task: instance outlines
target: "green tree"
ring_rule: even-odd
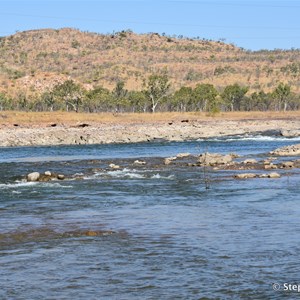
[[[242,109],[241,108],[242,103],[244,99],[245,95],[248,91],[248,87],[244,87],[240,86],[236,83],[237,84],[227,86],[224,90],[221,95],[221,97],[226,105],[229,106],[231,111],[238,110]]]
[[[149,99],[151,106],[151,111],[154,113],[158,104],[165,98],[166,98],[169,92],[170,88],[169,78],[168,77],[166,73],[162,74],[153,74],[149,76],[147,81],[144,84],[146,97]]]
[[[194,96],[194,101],[197,108],[201,111],[209,111],[207,112],[216,111],[218,107],[217,99],[218,93],[218,92],[212,84],[198,84],[195,88],[193,92]]]
[[[193,97],[193,89],[190,87],[186,87],[184,86],[175,92],[171,100],[171,102],[172,106],[177,108],[177,110],[181,111],[185,111],[184,112],[188,110],[188,106],[191,104]]]
[[[290,109],[293,110],[299,110],[300,108],[300,95],[298,94],[292,93],[290,97],[289,104]]]
[[[56,85],[53,90],[52,92],[54,96],[57,101],[61,101],[65,102],[66,110],[69,111],[69,106],[71,106],[77,113],[79,110],[79,108],[82,103],[83,95],[83,91],[79,84],[77,84],[72,80],[68,80],[60,84]]]
[[[116,113],[120,111],[122,107],[125,108],[129,106],[129,102],[127,98],[127,93],[128,93],[127,89],[124,88],[125,84],[125,82],[123,81],[117,81],[115,89],[113,91],[115,106]]]
[[[291,96],[291,89],[290,85],[286,84],[280,83],[275,89],[273,93],[274,97],[278,102],[278,109],[281,110],[283,104],[283,110],[286,111],[287,109],[289,97]]]
[[[247,107],[249,111],[254,110],[267,111],[271,109],[271,106],[273,102],[272,95],[271,97],[270,93],[266,93],[263,91],[258,91],[260,92],[256,92],[252,93],[249,99],[249,103],[248,103]]]
[[[112,110],[114,106],[112,93],[107,89],[100,86],[101,87],[96,87],[95,89],[88,91],[85,95],[84,108],[90,112],[108,111]]]
[[[45,104],[48,110],[49,109],[51,111],[55,110],[54,109],[55,104],[57,103],[55,97],[55,96],[53,92],[46,91],[48,92],[44,92],[41,96],[41,102]]]
[[[148,108],[149,104],[148,100],[145,94],[145,92],[141,91],[130,91],[127,96],[128,98],[128,100],[132,109],[132,112],[146,112]]]

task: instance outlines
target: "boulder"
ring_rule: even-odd
[[[264,174],[259,175],[259,178],[280,178],[280,174],[273,172],[274,173]]]
[[[177,157],[169,157],[164,159],[164,164],[167,165],[171,164],[172,162],[173,161],[177,159]]]
[[[260,173],[259,178],[268,178],[269,175],[267,174],[261,174]]]
[[[178,158],[183,158],[188,157],[192,154],[188,153],[180,153],[175,156]]]
[[[297,144],[293,145],[287,146],[280,148],[278,148],[271,152],[269,153],[273,155],[284,156],[291,156],[300,155],[300,144]]]
[[[33,173],[29,173],[27,176],[27,181],[32,182],[34,182],[39,181],[40,175],[40,173],[38,172],[31,172]]]
[[[279,174],[275,172],[268,174],[268,178],[280,178],[281,177],[280,174]]]
[[[299,128],[298,130],[283,130],[285,129],[281,130],[281,135],[285,137],[298,137],[300,136],[300,132]]]
[[[46,176],[52,176],[52,173],[49,171],[45,171],[44,174]]]
[[[224,155],[216,153],[211,153],[208,152],[204,153],[199,156],[199,160],[198,160],[201,165],[210,165],[208,166],[221,165],[227,164],[231,162],[232,162],[232,156],[227,154],[228,155]]]
[[[241,174],[236,174],[234,177],[238,179],[244,179],[253,178],[257,177],[257,174],[251,173],[243,173]]]
[[[112,169],[120,169],[120,166],[112,163],[108,165],[110,166],[109,167]]]
[[[277,165],[276,165],[272,163],[268,163],[270,164],[266,164],[264,165],[264,169],[267,169],[265,170],[270,169],[277,169],[278,168]]]
[[[92,236],[96,236],[99,234],[95,231],[93,231],[89,230],[85,232],[85,235],[87,236],[94,237]]]
[[[27,181],[35,182],[39,181],[40,182],[45,182],[53,180],[61,180],[65,179],[65,175],[61,174],[56,174],[49,171],[47,171],[41,174],[39,172],[35,172],[29,173],[26,177]]]
[[[47,182],[53,179],[51,176],[48,176],[44,174],[41,174],[38,180],[40,182]]]
[[[291,161],[285,161],[287,162],[283,162],[282,165],[283,168],[293,168],[294,167],[294,163]]]
[[[242,162],[245,164],[254,164],[258,162],[254,159],[246,159],[246,160]]]
[[[145,161],[135,160],[133,164],[136,165],[146,165],[146,162]]]

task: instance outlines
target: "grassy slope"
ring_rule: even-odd
[[[175,89],[183,85],[194,86],[199,82],[211,83],[220,88],[236,82],[240,84],[250,86],[252,92],[261,89],[268,91],[272,89],[281,81],[291,84],[294,92],[300,92],[300,51],[271,51],[249,52],[226,43],[198,40],[170,38],[154,34],[139,35],[128,32],[123,34],[105,35],[83,32],[67,28],[59,30],[48,29],[23,32],[0,39],[0,90],[16,96],[21,90],[30,95],[38,94],[60,82],[70,78],[82,83],[87,89],[97,85],[113,88],[118,80],[125,80],[127,89],[141,89],[143,80],[150,74],[166,68]],[[289,70],[292,65],[294,71]]]

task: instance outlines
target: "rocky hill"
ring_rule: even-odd
[[[220,88],[235,83],[242,85],[249,86],[251,91],[270,91],[281,82],[291,84],[293,92],[300,92],[300,50],[248,51],[220,41],[210,41],[198,39],[190,39],[180,36],[176,37],[162,36],[156,33],[142,34],[136,34],[130,31],[124,31],[111,34],[100,34],[81,31],[69,28],[57,30],[48,29],[20,32],[0,39],[0,91],[13,95],[23,90],[27,94],[34,93],[38,94],[70,78],[89,88],[96,86],[102,86],[112,89],[118,80],[125,81],[127,89],[138,90],[142,88],[143,80],[153,73],[165,70],[171,81],[174,90],[184,85],[193,87],[198,83],[211,83]]]

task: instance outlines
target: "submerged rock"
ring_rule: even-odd
[[[244,173],[242,174],[236,174],[234,177],[238,179],[244,179],[253,178],[257,177],[257,174],[251,173]]]
[[[99,234],[97,232],[89,230],[90,231],[85,232],[85,235],[88,236],[96,236]]]

